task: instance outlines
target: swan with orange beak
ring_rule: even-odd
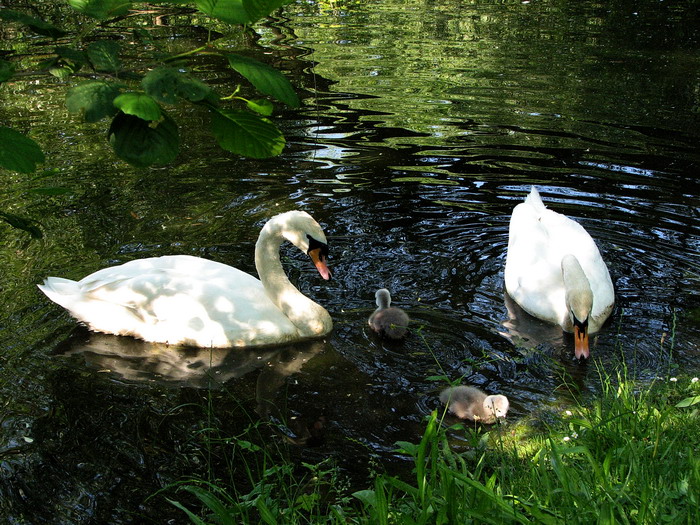
[[[546,208],[534,186],[524,202],[515,206],[510,220],[508,250],[504,274],[506,293],[529,314],[542,320],[561,325],[563,330],[574,334],[576,359],[590,357],[589,335],[598,332],[612,311],[614,304],[614,289],[608,270],[593,239],[579,223],[563,215]]]

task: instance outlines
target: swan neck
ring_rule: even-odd
[[[590,283],[577,258],[572,255],[566,255],[562,260],[562,274],[566,298],[566,302],[569,312],[580,322],[587,320],[592,310],[593,296]]]
[[[331,317],[325,309],[301,293],[289,280],[280,261],[280,247],[285,238],[281,228],[270,220],[261,231],[255,249],[255,265],[261,282],[268,297],[296,327],[302,337],[315,337],[327,333],[332,325]]]

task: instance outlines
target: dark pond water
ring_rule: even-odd
[[[175,166],[138,171],[114,159],[104,144],[104,128],[75,124],[62,109],[67,84],[39,76],[6,85],[0,119],[34,135],[47,151],[47,166],[56,171],[41,183],[70,188],[70,194],[50,198],[34,195],[29,177],[4,175],[1,208],[37,217],[44,229],[44,241],[29,241],[24,234],[2,225],[0,421],[0,511],[13,523],[160,523],[167,518],[182,519],[161,497],[144,500],[166,484],[191,475],[227,478],[224,457],[239,457],[223,440],[204,446],[205,436],[232,437],[268,418],[287,422],[286,439],[278,438],[294,461],[317,462],[330,456],[360,487],[371,468],[402,471],[408,462],[393,452],[396,440],[417,441],[425,415],[438,406],[440,383],[427,378],[442,374],[510,397],[512,422],[570,396],[569,389],[595,393],[601,368],[612,371],[626,364],[630,374],[643,380],[685,373],[697,374],[700,337],[700,152],[700,67],[697,11],[685,3],[511,2],[297,2],[259,30],[260,40],[304,95],[304,107],[284,112],[279,121],[290,143],[281,157],[267,161],[238,160],[219,150],[204,133],[198,114],[180,114],[184,147]],[[332,281],[323,282],[304,256],[287,247],[282,250],[289,275],[302,291],[331,311],[336,328],[326,340],[265,351],[206,352],[162,347],[122,338],[89,334],[37,291],[35,284],[49,274],[77,278],[108,265],[162,254],[196,254],[254,272],[252,254],[259,229],[273,213],[295,208],[307,210],[322,224],[330,240]],[[535,183],[549,207],[579,220],[597,241],[615,284],[617,303],[609,324],[592,342],[590,363],[574,363],[572,341],[556,328],[507,312],[502,282],[510,212]],[[403,344],[386,345],[365,329],[378,287],[387,287],[413,320],[411,333]],[[183,15],[147,28],[161,42],[201,44],[207,34]],[[225,75],[204,61],[201,68],[212,84],[225,85]],[[29,58],[52,44],[37,39],[23,51]]]

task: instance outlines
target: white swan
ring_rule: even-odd
[[[330,279],[330,272],[326,264],[328,249],[325,235],[318,223],[307,212],[291,211],[272,217],[262,229],[255,247],[255,263],[261,281],[240,270],[217,262],[186,255],[167,256],[130,261],[122,265],[99,270],[77,282],[51,276],[39,287],[50,299],[63,307],[94,331],[133,336],[151,342],[207,347],[244,347],[286,343],[323,336],[332,330],[332,320],[327,311],[298,291],[289,281],[280,262],[279,247],[285,239],[309,255],[324,279]]]
[[[377,308],[371,315],[368,321],[370,327],[379,334],[395,340],[403,338],[406,334],[409,322],[409,317],[401,308],[391,307],[391,297],[390,293],[387,289],[383,288],[376,291],[375,296]]]
[[[467,419],[484,423],[489,424],[495,423],[498,418],[505,418],[509,408],[509,402],[506,396],[500,395],[487,395],[479,389],[469,386],[458,386],[447,388],[441,392],[439,398],[442,403],[446,405],[451,413],[462,419]]]
[[[536,188],[532,188],[524,202],[515,206],[510,220],[508,248],[504,274],[506,291],[514,301],[530,314],[540,319],[558,324],[566,331],[574,333],[576,358],[589,358],[588,335],[599,330],[612,311],[614,304],[614,290],[608,270],[594,241],[581,225],[562,214],[546,209]]]

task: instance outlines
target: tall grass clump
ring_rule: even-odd
[[[430,416],[423,438],[418,445],[401,444],[402,450],[412,455],[415,463],[415,482],[408,483],[390,475],[376,478],[373,488],[355,494],[364,504],[364,522],[385,524],[472,523],[539,523],[549,524],[632,523],[638,524],[681,523],[700,524],[700,417],[691,402],[698,399],[697,383],[690,383],[695,395],[681,400],[677,382],[657,383],[641,389],[620,375],[614,378],[602,376],[602,393],[591,405],[564,412],[560,421],[551,426],[545,434],[527,438],[527,446],[539,441],[534,453],[525,453],[517,431],[512,436],[499,431],[497,438],[491,437],[491,447],[479,455],[455,453],[449,446],[446,434],[453,431],[444,429],[435,413]]]

